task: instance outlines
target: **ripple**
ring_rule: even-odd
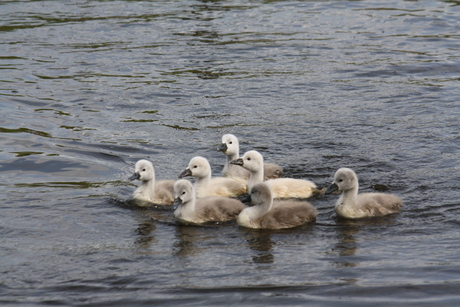
[[[458,298],[452,295],[458,286],[457,209],[459,175],[456,164],[460,138],[458,131],[459,64],[458,4],[439,1],[418,2],[338,1],[200,2],[185,0],[172,2],[130,1],[59,2],[21,1],[2,1],[1,99],[0,158],[2,216],[0,220],[0,264],[5,281],[0,287],[4,304],[126,305],[187,303],[194,305],[238,304],[329,305],[409,304],[456,305]],[[313,179],[321,188],[329,185],[336,168],[347,166],[356,169],[363,193],[381,190],[402,196],[405,205],[401,213],[381,219],[350,221],[337,218],[333,207],[339,195],[313,197],[310,201],[319,211],[317,224],[286,231],[253,231],[240,228],[235,223],[194,227],[176,222],[171,211],[164,208],[137,208],[129,200],[137,185],[127,181],[136,160],[146,158],[154,161],[157,179],[175,179],[192,156],[201,155],[208,158],[218,176],[225,157],[215,149],[224,133],[238,134],[242,152],[252,149],[262,151],[266,160],[283,165],[289,177]]]

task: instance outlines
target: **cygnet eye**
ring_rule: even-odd
[[[141,170],[144,172],[147,170],[145,168]]]
[[[344,179],[339,179],[338,182],[342,182],[343,180]]]
[[[252,159],[249,157],[246,159],[249,161]]]
[[[193,168],[197,168],[199,166],[195,165],[194,164]]]
[[[184,192],[183,190],[182,195],[186,194],[185,190]]]
[[[229,143],[230,144],[232,144],[231,140]]]

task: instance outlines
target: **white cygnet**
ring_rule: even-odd
[[[265,181],[271,187],[274,198],[308,198],[318,191],[315,184],[309,180],[288,178],[279,178],[275,179],[272,179]],[[250,192],[255,184],[263,182],[263,156],[258,152],[253,150],[245,153],[242,158],[240,158],[231,162],[233,164],[239,165],[250,171],[251,176],[248,182],[248,191]]]
[[[246,192],[246,187],[245,183],[231,178],[221,177],[217,177],[211,178],[212,173],[209,161],[203,157],[198,156],[191,159],[189,163],[188,168],[179,175],[179,179],[188,176],[197,177],[194,186],[197,198],[211,196],[234,197],[238,197]]]
[[[341,168],[335,173],[333,182],[326,191],[325,194],[329,194],[337,190],[341,191],[342,193],[335,206],[335,210],[338,215],[345,218],[353,219],[382,216],[399,212],[399,211],[403,204],[402,200],[398,197],[394,195],[385,193],[366,193],[358,194],[359,185],[357,176],[354,171],[348,168]]]
[[[225,134],[222,138],[222,144],[216,149],[223,152],[226,156],[226,162],[222,171],[222,175],[226,177],[241,178],[247,181],[250,177],[250,172],[247,170],[236,165],[230,163],[230,162],[239,158],[239,143],[238,139],[235,135],[231,134]],[[264,163],[264,180],[279,178],[283,175],[283,167],[274,163]]]
[[[250,228],[263,229],[283,229],[296,227],[306,223],[316,221],[317,210],[308,202],[300,200],[273,200],[271,189],[267,182],[255,184],[250,193],[251,201],[253,206],[245,209],[240,213],[237,219],[237,223],[241,226]]]
[[[141,160],[137,161],[135,165],[135,172],[128,180],[140,180],[142,181],[141,185],[137,188],[133,194],[133,199],[138,201],[138,205],[145,206],[146,202],[159,205],[171,205],[174,201],[174,191],[173,187],[175,180],[169,180],[155,181],[155,175],[154,168],[151,162],[142,158]]]
[[[225,197],[218,197],[214,196],[196,199],[195,192],[192,183],[187,180],[182,179],[177,181],[174,185],[174,190],[175,200],[173,206],[174,216],[181,221],[195,223],[197,224],[209,222],[223,222],[235,220],[240,212],[245,208],[244,204],[238,200]]]

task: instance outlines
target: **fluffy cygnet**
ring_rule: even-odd
[[[312,222],[316,221],[317,210],[311,204],[306,201],[296,200],[273,200],[271,189],[267,182],[255,184],[250,193],[251,199],[253,206],[245,209],[240,213],[237,219],[237,223],[241,226],[250,228],[263,229],[283,229],[296,227],[308,222]]]
[[[147,205],[145,202],[161,205],[171,205],[174,201],[174,191],[173,186],[175,181],[171,180],[155,181],[155,175],[154,168],[151,162],[147,160],[141,159],[135,163],[135,172],[128,180],[135,180],[137,179],[142,181],[141,185],[136,189],[133,195],[133,199],[139,201],[138,205]]]
[[[222,144],[216,149],[223,152],[226,156],[226,162],[222,171],[222,175],[226,177],[241,178],[247,181],[250,177],[250,172],[247,170],[236,165],[231,164],[230,162],[239,158],[239,143],[238,139],[235,135],[231,134],[225,134],[222,138]],[[279,165],[272,163],[264,163],[264,180],[279,178],[283,175],[283,168]]]
[[[191,183],[187,180],[182,179],[177,181],[174,185],[174,192],[175,200],[173,206],[174,214],[177,219],[187,222],[195,223],[216,222],[221,222],[230,221],[236,219],[238,215],[245,207],[243,203],[235,199],[224,197],[218,197],[214,196],[197,199],[196,198],[194,189]]]
[[[211,178],[212,170],[211,172],[211,167],[207,159],[203,157],[198,156],[191,159],[187,169],[180,174],[178,178],[182,178],[186,176],[190,176],[197,177],[194,186],[197,198],[209,196],[236,197],[246,193],[246,187],[245,183],[231,178],[221,177],[217,177]]]
[[[341,217],[353,219],[380,216],[399,212],[399,211],[403,204],[402,200],[395,195],[383,193],[366,193],[358,194],[359,185],[357,176],[354,171],[348,168],[340,168],[335,174],[333,183],[328,188],[325,193],[329,194],[337,190],[342,191],[341,195],[335,206],[336,213]]]
[[[265,181],[271,187],[274,198],[307,198],[317,191],[316,186],[314,183],[308,180],[288,178],[278,178],[276,179],[272,179]],[[248,182],[248,191],[250,192],[254,185],[263,181],[263,156],[258,152],[253,150],[245,153],[242,158],[240,158],[231,162],[233,164],[239,165],[250,171],[250,178]]]

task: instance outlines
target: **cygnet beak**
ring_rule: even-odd
[[[226,143],[222,143],[217,149],[217,150],[222,152],[225,153],[227,151],[228,147]]]
[[[327,189],[325,192],[325,194],[330,194],[335,191],[338,191],[339,189],[337,185],[338,184],[332,183]]]
[[[190,169],[188,168],[182,172],[178,177],[181,178],[188,176],[192,176],[192,173]]]
[[[172,208],[173,211],[177,209],[182,203],[182,200],[178,197],[176,198],[175,198],[171,208]]]
[[[244,165],[243,159],[241,158],[234,160],[229,163],[232,164],[242,166]]]
[[[239,200],[246,205],[252,205],[251,201],[251,197],[250,194],[246,194],[243,196],[238,197],[238,201]]]
[[[127,179],[130,181],[140,179],[140,174],[139,172],[135,172],[135,173]]]

